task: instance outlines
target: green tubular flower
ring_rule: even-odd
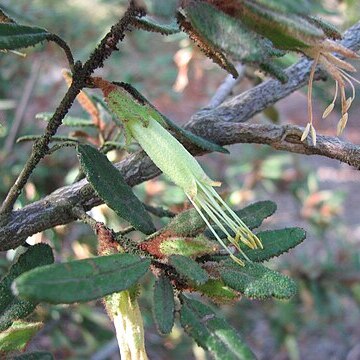
[[[149,112],[144,105],[138,103],[125,90],[107,82],[104,87],[104,80],[97,80],[94,84],[102,89],[109,107],[124,123],[128,138],[132,137],[137,141],[159,169],[171,179],[175,184],[183,189],[188,198],[219,242],[230,255],[233,260],[244,266],[243,261],[234,256],[232,252],[212,227],[210,221],[217,225],[226,235],[229,242],[242,254],[245,259],[249,260],[240,247],[241,242],[253,249],[263,246],[260,241],[246,225],[230,208],[222,199],[213,187],[222,185],[210,179],[196,160],[175,137],[170,134],[161,124],[161,119],[156,111],[151,107]],[[235,236],[230,235],[229,228],[234,232]]]

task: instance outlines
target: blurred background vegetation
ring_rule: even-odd
[[[289,302],[275,301],[241,301],[223,308],[227,319],[241,332],[260,359],[342,359],[353,360],[360,359],[360,271],[359,172],[346,165],[318,157],[309,157],[279,152],[261,145],[235,145],[230,147],[231,155],[211,154],[200,159],[210,177],[223,181],[222,190],[234,208],[259,200],[271,199],[278,204],[278,212],[265,224],[266,228],[300,226],[307,230],[307,240],[291,252],[270,263],[271,267],[282,270],[298,281],[300,290],[298,296]],[[128,35],[99,74],[107,79],[129,82],[144,94],[161,111],[180,124],[185,124],[192,114],[207,104],[226,74],[194,48],[183,34],[164,37],[157,34],[134,31]],[[26,58],[10,53],[0,55],[0,167],[1,171],[0,198],[3,199],[29,154],[31,143],[15,143],[18,137],[30,134],[41,134],[46,123],[34,117],[38,112],[53,112],[67,89],[61,71],[67,62],[59,47],[49,43],[26,50]],[[0,6],[19,22],[44,27],[68,41],[76,59],[85,60],[108,29],[123,13],[127,2],[115,0],[16,0],[4,0]],[[39,349],[52,351],[57,359],[119,359],[113,329],[99,301],[75,306],[39,306],[32,318],[43,321],[45,325],[29,346],[29,350]],[[151,315],[151,289],[154,281],[149,277],[140,298],[145,325],[147,349],[150,359],[207,359],[206,355],[177,326],[167,338],[157,334]],[[73,182],[78,172],[78,164],[74,149],[68,148],[44,159],[32,176],[16,206],[21,207],[42,197],[60,187]],[[57,260],[85,258],[96,254],[96,238],[86,226],[77,223],[58,227],[33,236],[28,242],[47,242],[56,250]],[[258,123],[271,122],[282,124],[291,123],[304,126],[307,122],[305,89],[297,92],[251,120]],[[184,207],[184,193],[161,176],[135,188],[137,195],[146,203],[178,211]],[[360,4],[358,0],[325,1],[326,12],[321,14],[343,30],[360,19]],[[318,133],[335,136],[339,113],[321,121],[322,110],[331,102],[335,86],[330,82],[315,85],[316,126]],[[343,136],[346,140],[360,144],[360,128],[356,115],[360,108],[358,98],[350,110],[350,120]],[[92,216],[117,230],[126,226],[104,205],[92,210]],[[234,93],[242,92],[263,80],[263,76],[247,68],[246,76],[234,89]],[[59,134],[75,136],[91,142],[96,140],[96,134],[82,129],[64,127]],[[15,252],[11,251],[0,256],[0,276],[5,272]],[[108,153],[112,161],[121,160],[128,152],[121,150]],[[89,117],[76,103],[71,110],[72,116]],[[158,1],[158,10],[166,16],[166,1]],[[297,59],[291,54],[284,61],[291,63]],[[167,221],[156,219],[158,227]]]

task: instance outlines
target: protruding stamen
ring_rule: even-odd
[[[257,244],[262,250],[263,246],[260,240],[236,214],[223,200],[217,192],[213,189],[211,189],[215,196],[228,212],[231,215],[238,225],[238,229],[237,232],[243,233],[246,238],[250,241],[254,243],[254,247],[257,248]]]
[[[199,187],[202,189],[207,196],[207,202],[211,201],[212,206],[217,210],[218,217],[223,220],[234,232],[238,239],[240,239],[243,243],[252,248],[263,247],[260,240],[255,236],[247,226],[236,214],[223,200],[217,192],[211,187],[209,188],[198,182]],[[233,240],[236,241],[236,238]]]
[[[228,239],[239,251],[241,250],[239,245],[235,238],[229,234],[225,227],[222,223],[221,220],[225,223],[229,225],[232,230],[236,233],[239,231],[235,224],[231,222],[231,219],[228,219],[223,209],[219,208],[220,211],[218,211],[210,204],[206,200],[202,199],[200,204],[204,209],[209,216],[220,229],[226,234]],[[245,237],[241,237],[241,241],[247,246],[253,249],[257,247],[255,243],[254,245],[249,239]],[[215,204],[218,206],[220,204]]]
[[[228,252],[231,258],[235,257],[234,256],[232,252],[230,250],[218,235],[211,225],[210,223],[201,211],[200,207],[188,196],[189,199],[208,227],[222,247]],[[236,262],[243,266],[246,264],[244,262],[237,258]],[[246,256],[244,253],[246,259],[250,261]]]
[[[340,98],[341,102],[342,116],[337,126],[337,133],[338,135],[342,133],[346,125],[348,118],[348,111],[355,97],[356,93],[353,81],[360,84],[360,81],[350,75],[347,71],[352,72],[350,73],[356,72],[356,68],[351,64],[345,60],[339,58],[332,53],[336,53],[342,55],[346,58],[351,58],[355,59],[360,57],[357,53],[352,50],[347,48],[340,44],[329,40],[325,40],[319,45],[313,46],[303,51],[306,55],[314,59],[311,70],[309,79],[308,98],[308,112],[309,122],[304,130],[301,139],[303,142],[306,138],[311,130],[313,145],[316,146],[316,132],[313,126],[312,91],[312,87],[316,65],[321,63],[329,75],[336,81],[336,86],[335,95],[332,102],[327,107],[322,114],[322,118],[325,118],[333,111],[338,94],[338,88],[340,88]],[[352,96],[346,97],[345,85],[349,84],[352,90]]]
[[[208,206],[208,204],[203,200],[205,199],[197,200],[197,202],[199,202],[198,206],[203,208],[212,221],[226,234],[229,241],[242,255],[247,261],[251,261],[249,259],[240,247],[240,245],[234,242],[234,241],[233,237],[229,234],[227,230],[224,226],[219,220],[214,213],[213,214],[214,209]],[[225,247],[228,253],[232,254],[228,247],[225,244],[222,240],[218,240],[221,238],[219,236],[210,224],[207,221],[207,224],[212,232],[223,247]],[[251,244],[244,242],[244,244],[251,248]]]
[[[354,98],[350,97],[346,100],[346,105],[345,103],[346,107],[345,105],[346,112],[350,109],[353,99]]]

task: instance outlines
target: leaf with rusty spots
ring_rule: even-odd
[[[23,274],[14,281],[12,289],[19,297],[30,300],[47,302],[55,304],[81,302],[89,301],[103,297],[109,294],[127,289],[137,283],[140,278],[148,271],[150,264],[150,259],[143,259],[138,256],[129,254],[116,254],[112,255],[96,257],[83,260],[79,260],[39,267]]]

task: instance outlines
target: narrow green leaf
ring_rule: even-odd
[[[0,49],[5,50],[13,50],[27,47],[32,46],[47,39],[47,36],[51,34],[46,30],[42,28],[20,25],[13,23],[0,23]]]
[[[208,281],[209,277],[206,271],[195,261],[190,258],[180,255],[173,255],[169,257],[169,264],[173,266],[180,275],[189,280],[194,282],[199,285],[203,284]]]
[[[153,302],[153,314],[156,325],[158,330],[160,334],[165,335],[170,333],[173,327],[175,318],[175,312],[174,291],[169,279],[165,276],[161,276],[156,280],[154,289]]]
[[[43,324],[39,322],[37,323],[26,323],[18,321],[12,324],[12,326],[5,331],[0,334],[0,352],[21,351],[25,348],[27,344],[36,333],[42,326]]]
[[[130,223],[138,230],[146,234],[150,234],[155,232],[155,228],[149,215],[140,201],[134,194],[130,186],[126,184],[121,174],[107,158],[107,157],[92,146],[79,144],[78,149],[79,160],[88,180],[105,203],[119,215]]]
[[[264,247],[263,249],[256,249],[252,250],[244,247],[243,249],[245,253],[251,261],[258,262],[262,262],[270,259],[270,258],[278,256],[283,253],[288,251],[303,242],[306,237],[306,232],[300,228],[295,227],[293,228],[287,228],[283,229],[260,232],[256,234],[261,241]]]
[[[150,263],[150,259],[142,259],[137,256],[129,254],[113,254],[115,255],[104,256],[39,267],[18,277],[13,284],[13,291],[23,298],[38,301],[42,301],[55,304],[81,302],[97,299],[109,294],[127,289],[136,283],[148,270]]]
[[[248,298],[262,299],[272,297],[280,299],[288,299],[297,293],[297,287],[294,281],[288,277],[277,272],[269,269],[260,264],[254,263],[247,263],[244,267],[240,266],[231,260],[226,260],[219,268],[220,275],[225,284],[234,289],[240,292]]]
[[[69,116],[65,116],[62,122],[62,125],[70,127],[94,127],[95,125],[91,120],[87,119]],[[48,121],[52,118],[53,114],[54,113],[46,112],[42,112],[37,114],[36,114],[35,118],[41,120]]]
[[[134,25],[138,28],[148,31],[161,33],[163,35],[168,35],[175,34],[180,32],[180,29],[176,21],[176,19],[173,19],[172,22],[165,24],[160,23],[151,17],[147,16],[137,19]]]
[[[20,255],[16,263],[11,267],[9,271],[3,279],[0,284],[0,331],[3,331],[9,327],[16,320],[25,318],[28,315],[33,312],[38,302],[36,302],[20,299],[14,296],[11,290],[11,285],[14,279],[21,275],[23,273],[40,266],[50,264],[54,262],[54,258],[50,246],[43,244],[38,244],[31,247],[24,253]]]
[[[185,6],[186,18],[191,24],[192,30],[196,32],[198,36],[194,38],[195,42],[201,41],[207,44],[208,48],[215,52],[220,51],[235,60],[256,65],[261,67],[272,75],[277,76],[282,81],[286,80],[286,74],[278,68],[278,72],[273,72],[272,57],[285,55],[284,53],[275,48],[270,40],[260,36],[255,32],[248,29],[241,21],[241,17],[235,18],[230,14],[226,14],[218,8],[205,2],[191,2],[189,6]],[[206,54],[211,56],[211,50]],[[245,5],[239,5],[240,8]]]
[[[268,200],[266,201],[260,201],[250,205],[240,210],[234,211],[248,227],[252,229],[259,227],[265,219],[275,213],[277,206],[274,202]],[[227,238],[224,232],[223,232],[216,226],[213,227],[221,238]],[[215,237],[208,228],[205,232],[206,236],[211,239],[215,239]],[[227,229],[231,235],[235,235],[231,229]]]
[[[14,357],[15,360],[53,360],[54,358],[52,354],[52,353],[45,351],[33,351],[35,352],[30,352],[19,355]]]
[[[257,358],[241,337],[225,320],[214,313],[211,308],[198,301],[181,296],[182,306],[180,312],[180,318],[181,324],[187,334],[193,338],[199,346],[210,352],[215,359],[222,360],[253,360]]]

